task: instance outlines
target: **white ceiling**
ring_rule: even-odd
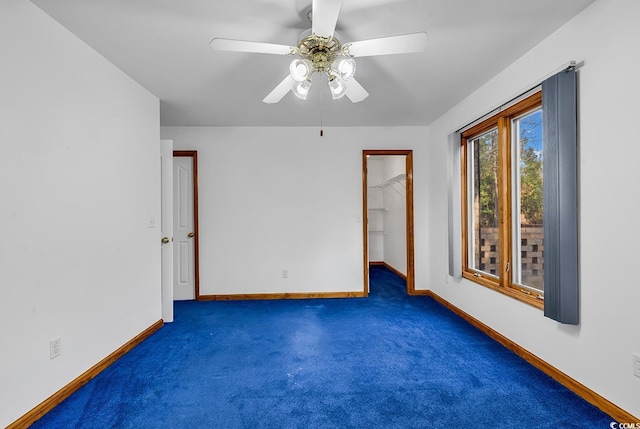
[[[31,0],[38,6],[160,99],[162,125],[225,126],[311,126],[319,124],[321,115],[324,126],[379,126],[428,125],[595,0],[344,0],[337,27],[342,42],[347,42],[421,31],[427,31],[430,42],[425,53],[358,58],[356,78],[371,95],[364,101],[353,105],[346,97],[332,101],[327,87],[316,82],[305,102],[289,93],[279,104],[267,105],[261,101],[287,74],[290,57],[284,56],[213,51],[208,44],[212,38],[217,37],[295,45],[299,34],[310,26],[306,16],[312,0]]]

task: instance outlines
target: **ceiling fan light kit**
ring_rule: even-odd
[[[291,61],[289,69],[290,70],[290,74],[296,81],[300,82],[304,81],[309,78],[312,72],[312,64],[307,60],[299,59],[295,59]]]
[[[296,47],[256,42],[215,38],[209,43],[214,50],[298,56],[289,64],[289,74],[262,100],[269,104],[278,102],[290,91],[299,98],[305,100],[310,88],[313,73],[326,73],[329,88],[333,99],[338,99],[346,95],[354,104],[367,98],[369,94],[355,79],[356,64],[354,57],[420,52],[425,49],[428,40],[425,32],[421,32],[341,44],[339,36],[334,32],[342,0],[312,0],[312,27],[301,34]]]
[[[333,99],[338,99],[343,97],[346,93],[346,87],[344,83],[338,78],[334,75],[330,75],[329,78],[328,83]]]
[[[337,65],[336,70],[339,76],[344,80],[348,80],[354,76],[356,69],[356,61],[352,58],[346,58],[338,61]]]
[[[303,100],[306,100],[309,90],[311,86],[311,80],[307,79],[306,80],[300,81],[291,91],[299,98]]]

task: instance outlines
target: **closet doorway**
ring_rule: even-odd
[[[369,265],[383,265],[405,279],[407,293],[412,296],[415,292],[414,265],[413,183],[413,157],[412,150],[363,150],[363,193],[364,291],[367,295],[369,291]]]

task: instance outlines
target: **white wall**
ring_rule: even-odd
[[[632,374],[632,353],[640,353],[638,310],[640,291],[634,269],[638,262],[640,235],[633,216],[637,211],[640,147],[635,136],[635,125],[639,117],[640,81],[637,77],[640,69],[640,57],[638,53],[640,2],[633,0],[597,0],[594,4],[434,123],[429,130],[430,150],[428,156],[429,233],[428,240],[430,266],[429,287],[436,293],[632,414],[640,417],[640,379]],[[541,311],[466,280],[458,281],[447,277],[447,235],[446,153],[447,133],[469,122],[569,60],[585,61],[579,72],[579,135],[580,201],[581,323],[578,327],[561,325],[544,317]]]
[[[196,149],[199,157],[200,281],[201,295],[300,292],[338,292],[363,291],[362,188],[362,149],[413,148],[418,161],[415,175],[417,195],[425,191],[425,141],[426,127],[388,128],[329,128],[321,138],[317,128],[257,128],[162,127],[161,137],[174,140],[174,149]],[[426,200],[420,199],[416,204],[416,235],[421,235],[416,248],[416,260],[425,261],[426,255],[424,244]],[[417,284],[425,286],[427,264],[419,264],[416,270]],[[289,279],[283,279],[280,272],[288,269]]]
[[[147,228],[147,216],[159,216],[159,101],[29,2],[22,0],[3,0],[0,4],[0,179],[0,224],[3,232],[0,250],[0,345],[0,427],[11,423],[99,361],[161,318],[159,229]],[[62,340],[62,356],[49,360],[49,340],[59,335]]]
[[[384,229],[386,234],[384,237],[384,261],[389,265],[405,275],[407,274],[407,255],[406,248],[407,244],[406,235],[406,179],[397,183],[394,183],[384,188],[384,199],[387,210],[384,219]],[[384,181],[390,180],[401,174],[405,174],[406,170],[406,156],[402,155],[384,157]]]

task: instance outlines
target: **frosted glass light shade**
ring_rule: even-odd
[[[291,61],[289,69],[290,69],[290,74],[296,81],[300,82],[304,81],[308,78],[311,73],[311,67],[308,62],[301,59],[295,59]]]
[[[331,76],[328,82],[328,85],[331,91],[333,99],[338,99],[342,97],[346,94],[346,88],[344,84],[340,80],[334,76]]]
[[[345,59],[338,60],[335,69],[338,74],[342,80],[347,80],[354,76],[356,69],[356,61],[352,58],[343,58]]]
[[[300,82],[292,89],[292,92],[299,98],[303,100],[306,100],[311,84],[311,81],[307,79]]]

